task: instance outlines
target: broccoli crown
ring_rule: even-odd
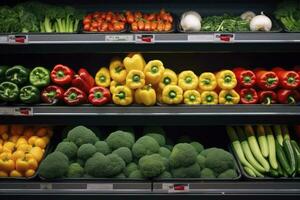
[[[182,167],[174,169],[171,170],[171,171],[173,178],[199,178],[200,176],[200,168],[198,164],[196,163],[195,163],[191,165],[186,167]]]
[[[201,170],[200,174],[201,178],[216,178],[215,174],[214,173],[211,169],[207,168],[205,168]]]
[[[144,177],[148,177],[148,178],[157,176],[161,174],[165,169],[165,165],[163,160],[161,156],[158,154],[153,154],[151,155],[146,155],[142,157],[139,161],[139,168]]]
[[[201,153],[204,149],[203,145],[201,143],[197,142],[191,142],[190,144],[194,147],[197,152],[197,153]]]
[[[138,170],[138,165],[136,163],[132,162],[128,164],[123,171],[123,173],[124,173],[126,177],[130,177],[129,176],[131,173],[132,172],[136,170]]]
[[[76,163],[72,163],[69,167],[68,169],[67,176],[69,178],[78,178],[82,177],[84,173],[84,169],[82,168],[80,164]]]
[[[231,169],[234,168],[234,160],[232,155],[228,152],[222,149],[218,149],[208,152],[205,162],[205,167],[209,168],[215,172],[215,174],[219,174],[227,170],[227,169]]]
[[[96,153],[96,147],[94,145],[90,144],[84,144],[80,146],[77,152],[77,156],[79,159],[86,160],[92,156],[92,155]]]
[[[161,179],[167,179],[172,178],[172,174],[170,172],[166,171],[165,171],[156,178]]]
[[[197,162],[201,169],[205,168],[205,162],[206,158],[202,155],[200,153],[197,157]]]
[[[232,179],[237,177],[237,174],[235,170],[233,169],[229,169],[223,172],[224,173],[219,174],[218,178],[221,178]]]
[[[128,132],[117,130],[119,131],[112,132],[106,139],[106,141],[110,148],[113,150],[117,149],[121,147],[127,147],[131,149],[135,141],[133,135]]]
[[[191,145],[187,143],[180,143],[176,145],[175,145],[173,149],[169,158],[170,164],[171,167],[173,168],[186,167],[191,165],[195,163],[197,158],[197,153],[194,147]]]
[[[130,149],[126,147],[121,147],[117,149],[112,152],[114,154],[116,154],[124,160],[126,164],[130,163],[132,160],[132,153]]]
[[[170,169],[170,165],[169,160],[168,158],[162,157],[166,170],[169,170]]]
[[[111,175],[109,176],[113,176],[118,174],[122,172],[124,169],[126,165],[125,161],[119,156],[115,154],[110,154],[106,156],[109,160],[109,167],[111,171],[110,173]]]
[[[203,150],[200,154],[205,157],[207,157],[207,154],[210,152],[217,150],[219,148],[213,147],[212,148],[208,148]]]
[[[136,170],[132,172],[131,172],[128,178],[136,179],[140,179],[144,178],[144,177],[140,170]]]
[[[110,154],[111,152],[111,150],[107,143],[104,141],[97,141],[94,146],[96,147],[96,151],[101,153],[105,155]]]
[[[163,135],[156,133],[150,133],[146,134],[146,135],[151,137],[157,141],[160,146],[164,146],[166,143],[166,141],[164,135]]]
[[[49,154],[41,163],[39,168],[39,172],[42,177],[50,179],[56,178],[60,178],[64,176],[68,171],[69,166],[69,162],[68,157],[64,154],[58,151],[56,151],[54,152]]]
[[[133,144],[132,151],[133,155],[137,158],[140,158],[146,155],[150,155],[156,153],[158,153],[160,147],[156,140],[149,136],[144,136],[140,138],[139,138],[134,145]]]
[[[61,152],[67,156],[70,160],[76,157],[78,148],[77,147],[73,142],[60,142],[57,146],[55,150],[56,151],[57,151]]]
[[[122,173],[121,173],[111,178],[115,178],[122,179],[127,177]]]
[[[98,139],[95,134],[94,132],[93,132],[89,129],[83,126],[78,126],[69,131],[67,138],[69,141],[73,142],[78,146],[80,146],[84,144],[94,144]]]
[[[168,148],[164,147],[160,147],[159,152],[159,153],[162,157],[169,158],[169,157],[171,153],[171,152]]]
[[[152,126],[146,126],[148,127],[144,127],[143,131],[143,135],[146,135],[150,133],[156,133],[164,136],[165,134],[165,132],[163,128],[162,127]]]
[[[134,132],[135,132],[133,128],[131,127],[124,126],[126,127],[123,126],[121,126],[116,129],[119,130],[130,133],[132,136],[135,142],[135,137]]]

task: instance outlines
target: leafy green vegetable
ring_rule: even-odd
[[[278,7],[274,14],[275,14],[276,19],[280,20],[283,25],[290,31],[300,31],[300,4],[295,1],[285,1],[279,4],[278,3]]]

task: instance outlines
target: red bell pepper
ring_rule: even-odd
[[[54,85],[50,85],[43,89],[43,91],[41,93],[41,98],[43,102],[51,104],[57,103],[58,101],[63,99],[64,89],[58,86]]]
[[[274,71],[278,77],[279,78],[280,86],[285,89],[295,89],[299,86],[300,80],[300,76],[297,72],[293,71],[287,71],[282,68],[278,67],[274,68],[271,70]]]
[[[243,104],[256,104],[258,101],[258,96],[256,90],[252,88],[246,88],[239,90],[240,100],[240,102]]]
[[[256,82],[259,87],[264,90],[271,90],[275,89],[278,85],[279,84],[279,80],[275,72],[271,71],[259,70],[255,73],[256,77]]]
[[[72,86],[78,88],[86,93],[88,93],[90,89],[94,86],[94,79],[89,73],[86,69],[82,68],[80,69],[79,70],[77,76],[76,74],[72,82]]]
[[[111,96],[110,92],[107,88],[99,86],[97,86],[90,89],[88,99],[91,104],[97,106],[102,105],[107,103],[111,100]]]
[[[258,93],[259,101],[260,103],[265,104],[267,105],[276,103],[277,99],[277,94],[273,91],[259,91]]]
[[[71,106],[78,105],[85,103],[87,100],[86,94],[81,90],[75,87],[70,87],[64,94],[64,101],[66,104]]]
[[[289,90],[285,89],[281,89],[277,91],[278,101],[283,104],[294,104],[298,102],[299,100],[299,96],[300,98],[299,92],[296,90]]]
[[[59,64],[55,66],[51,72],[50,76],[53,83],[55,83],[59,85],[65,85],[70,84],[74,76],[74,71],[70,68],[66,66]]]
[[[254,86],[256,82],[256,77],[253,71],[244,69],[245,68],[239,67],[232,70],[234,71],[234,72],[238,82],[239,87],[245,88],[249,88]]]

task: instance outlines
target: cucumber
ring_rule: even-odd
[[[282,147],[283,144],[283,137],[280,125],[274,125],[273,128],[275,135],[277,140]]]
[[[291,176],[293,173],[289,165],[288,161],[282,148],[278,142],[279,141],[275,141],[276,149],[276,155],[278,160],[282,167],[283,171],[283,173],[286,172],[288,173],[286,174]]]
[[[252,169],[245,166],[244,169],[245,171],[249,176],[256,177],[256,174],[251,170]]]
[[[278,164],[278,168],[277,169],[280,176],[284,176],[283,170],[279,162]]]
[[[262,125],[258,125],[257,128],[256,127],[258,141],[262,155],[266,158],[268,157],[269,153],[268,143],[267,140],[264,127]]]
[[[280,176],[278,171],[275,169],[271,168],[270,171],[269,175],[273,177],[279,177]]]
[[[253,167],[258,171],[264,173],[262,172],[266,172],[265,171],[264,167],[259,164],[256,160],[252,154],[251,150],[248,143],[247,138],[242,128],[240,127],[236,127],[237,133],[238,136],[241,142],[242,149],[244,153],[246,158]]]
[[[249,125],[246,125],[245,128],[246,135],[247,135],[250,148],[254,156],[258,161],[264,168],[267,173],[270,170],[270,166],[268,162],[263,156],[258,145],[256,138],[254,134],[253,128]]]
[[[295,172],[296,168],[296,160],[293,148],[291,144],[291,141],[288,139],[284,139],[283,144],[283,149],[288,160],[289,164],[292,174]]]
[[[300,148],[296,141],[292,140],[291,139],[291,143],[295,154],[296,162],[296,166],[297,166],[296,170],[297,174],[300,174]]]
[[[269,149],[269,162],[271,166],[273,169],[277,169],[278,167],[277,159],[276,158],[276,154],[275,141],[273,133],[271,127],[267,126],[266,125],[265,129],[267,136],[268,145]]]

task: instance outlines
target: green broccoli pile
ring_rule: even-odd
[[[211,148],[205,149],[201,143],[187,139],[173,146],[169,139],[167,138],[163,129],[159,127],[146,127],[143,131],[144,135],[135,140],[136,137],[133,129],[123,127],[109,134],[105,139],[101,140],[97,136],[91,129],[83,126],[78,126],[68,130],[63,141],[58,144],[54,152],[48,155],[41,164],[40,169],[40,173],[42,177],[50,179],[57,178],[115,178],[146,179],[155,178],[159,179],[180,178],[224,178],[229,179],[237,177],[233,156],[228,152],[218,148]]]

